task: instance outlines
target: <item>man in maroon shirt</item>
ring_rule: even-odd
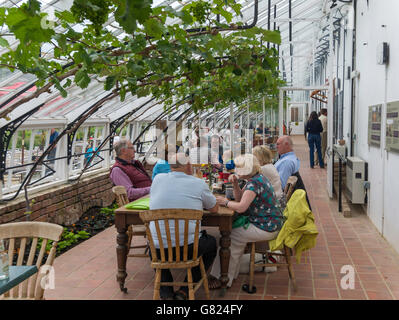
[[[135,155],[135,150],[133,144],[128,139],[121,139],[115,144],[114,148],[116,155],[116,160],[114,165],[111,167],[110,178],[114,185],[121,185],[126,188],[128,197],[131,202],[149,193],[152,181],[143,166],[139,161],[134,159]]]

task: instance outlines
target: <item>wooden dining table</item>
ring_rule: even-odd
[[[219,252],[221,269],[221,275],[220,280],[222,284],[220,295],[224,296],[226,292],[227,284],[229,280],[228,273],[230,254],[230,247],[231,241],[230,236],[232,228],[232,223],[234,211],[225,207],[219,207],[218,213],[211,213],[205,209],[201,223],[202,226],[209,226],[218,227],[221,236],[220,241],[220,248]],[[119,283],[121,291],[126,293],[128,289],[124,286],[127,275],[126,270],[126,266],[128,250],[127,244],[128,240],[127,230],[129,225],[144,225],[139,215],[146,210],[136,210],[128,209],[124,206],[123,206],[115,210],[115,224],[117,231],[117,246],[116,250],[117,254],[117,264],[118,268],[117,275],[117,280]]]

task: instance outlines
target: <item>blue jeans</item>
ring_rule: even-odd
[[[314,147],[316,146],[319,162],[321,168],[325,167],[324,166],[324,164],[321,151],[321,138],[320,134],[313,134],[309,133],[308,136],[308,142],[310,150],[310,166],[313,167],[314,165]]]

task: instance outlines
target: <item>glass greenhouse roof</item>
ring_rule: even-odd
[[[326,50],[326,46],[318,50],[319,39],[328,31],[325,17],[332,0],[258,0],[258,15],[256,19],[256,26],[267,29],[278,29],[281,33],[282,42],[279,48],[281,77],[286,81],[288,86],[305,86],[312,74],[313,62],[318,57],[324,53],[319,50]],[[0,119],[0,127],[15,119],[42,104],[39,110],[33,114],[30,119],[61,118],[70,121],[74,120],[89,104],[93,104],[108,93],[103,88],[103,83],[96,79],[91,82],[89,87],[83,90],[76,86],[70,86],[67,98],[62,98],[56,89],[50,93],[44,93],[39,97],[19,106],[9,114],[10,120]],[[33,93],[36,89],[34,85],[35,80],[33,76],[16,71],[12,73],[5,69],[0,69],[0,111],[12,103]],[[96,119],[108,118],[112,121],[130,112],[150,100],[148,97],[139,99],[128,94],[124,102],[120,102],[118,97],[104,104],[91,118]],[[42,10],[50,13],[56,10],[64,10],[69,8],[74,0],[42,0]],[[163,111],[163,104],[149,103],[136,116],[140,120],[151,120]],[[242,23],[251,24],[254,19],[255,0],[237,0],[242,6]],[[190,1],[153,0],[153,6],[169,5],[177,10]],[[0,6],[5,7],[18,6],[28,1],[9,0],[0,2]],[[106,24],[106,27],[119,37],[124,37],[124,33],[112,24],[113,19]],[[11,34],[6,37],[11,47],[16,46],[16,42]],[[52,58],[51,52],[47,52],[48,59]],[[2,30],[2,34],[7,34],[7,30]],[[4,53],[5,48],[1,48],[0,52]]]

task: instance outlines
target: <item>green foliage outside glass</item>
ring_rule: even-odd
[[[80,240],[84,240],[89,238],[90,234],[87,232],[83,230],[76,233],[69,231],[65,226],[61,238],[57,245],[57,253],[59,253],[64,249],[76,243]],[[46,245],[46,252],[49,252],[51,248],[53,241],[49,240]],[[39,238],[37,246],[37,248],[41,248],[43,242],[43,238]]]

